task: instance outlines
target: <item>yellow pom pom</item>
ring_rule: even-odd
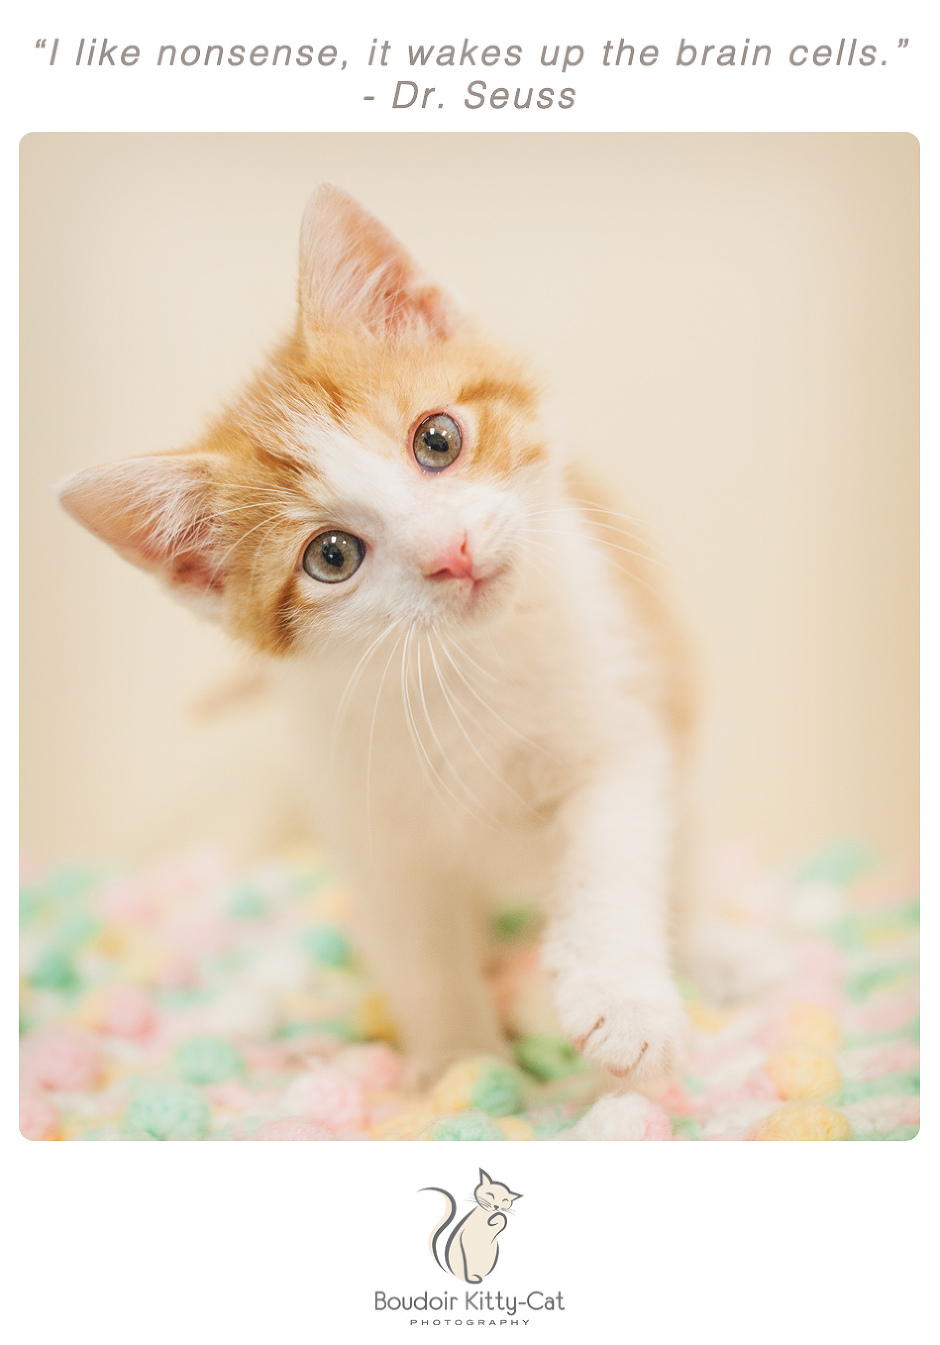
[[[776,1110],[758,1126],[753,1136],[754,1140],[819,1141],[852,1140],[851,1126],[845,1115],[836,1109],[818,1103],[794,1102]]]
[[[831,1051],[837,1050],[841,1044],[842,1034],[839,1025],[831,1013],[819,1004],[805,1002],[792,1005],[787,1015],[785,1032],[787,1040],[793,1043]]]
[[[166,972],[169,961],[167,950],[156,943],[143,938],[138,941],[132,941],[126,949],[124,960],[124,968],[129,979],[150,986],[160,984]]]
[[[796,1046],[771,1054],[765,1065],[765,1070],[783,1100],[806,1099],[821,1099],[838,1095],[841,1089],[842,1078],[834,1058],[828,1053],[804,1046]]]
[[[385,1041],[393,1045],[397,1044],[398,1032],[384,999],[378,992],[370,991],[363,998],[360,1004],[358,1014],[358,1027],[364,1039]]]
[[[330,1017],[330,1005],[324,999],[304,990],[290,990],[278,995],[278,1006],[281,1013],[286,1018],[315,1020]]]
[[[448,1069],[432,1090],[430,1097],[430,1104],[442,1112],[455,1112],[469,1107],[471,1094],[482,1070],[490,1061],[485,1057],[470,1057],[457,1062]]]
[[[73,1014],[73,1021],[80,1026],[95,1031],[101,1030],[106,1020],[107,986],[97,986],[87,993],[78,1003]]]
[[[123,956],[127,945],[127,933],[118,926],[106,926],[90,944],[90,949],[103,957],[111,959],[117,959]]]
[[[465,1109],[479,1111],[498,1118],[519,1112],[523,1103],[522,1078],[515,1068],[502,1060],[481,1055],[462,1060],[452,1065],[431,1092],[430,1103],[444,1112],[452,1113]]]
[[[721,1031],[729,1022],[731,1015],[727,1012],[714,1009],[701,1000],[697,999],[690,1002],[686,1007],[689,1020],[694,1030],[712,1033]]]
[[[522,1117],[508,1116],[499,1119],[497,1123],[502,1131],[506,1140],[534,1140],[534,1129],[529,1122]]]
[[[405,1108],[375,1122],[370,1128],[372,1138],[378,1140],[411,1140],[417,1138],[431,1126],[436,1117],[436,1113],[423,1104]]]

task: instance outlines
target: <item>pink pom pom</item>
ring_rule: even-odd
[[[773,1083],[763,1070],[756,1070],[745,1082],[745,1093],[748,1098],[759,1100],[775,1100],[779,1098],[779,1094]]]
[[[257,1140],[304,1141],[317,1140],[322,1141],[335,1139],[333,1132],[302,1117],[289,1117],[267,1122],[260,1127],[253,1137]]]
[[[68,1092],[88,1091],[95,1088],[101,1075],[102,1065],[98,1050],[90,1043],[77,1035],[61,1032],[35,1039],[27,1050],[23,1071],[26,1081],[36,1087]]]
[[[100,1026],[105,1033],[126,1038],[140,1038],[149,1034],[153,1029],[156,1019],[154,1007],[150,998],[143,989],[130,985],[116,985],[108,988],[102,1004]]]
[[[41,1094],[26,1093],[20,1098],[19,1115],[19,1128],[22,1135],[29,1140],[50,1140],[55,1138],[58,1130],[58,1113],[50,1101]]]
[[[686,1116],[691,1115],[694,1109],[681,1082],[670,1081],[669,1085],[658,1095],[658,1102],[664,1110],[679,1116]]]
[[[258,1103],[258,1094],[246,1086],[241,1080],[232,1079],[213,1085],[205,1086],[204,1092],[211,1104],[215,1107],[238,1112],[245,1110],[254,1103]]]
[[[363,1091],[360,1083],[335,1066],[325,1066],[319,1069],[298,1076],[285,1092],[283,1099],[284,1106],[308,1119],[326,1126],[335,1132],[361,1129],[365,1119]]]
[[[663,1141],[672,1139],[672,1132],[671,1125],[668,1115],[659,1107],[653,1106],[645,1121],[642,1139],[646,1141]]]
[[[359,1080],[365,1089],[380,1091],[392,1090],[399,1084],[403,1066],[402,1058],[385,1043],[371,1043],[348,1047],[338,1058],[337,1064],[346,1072]]]
[[[197,959],[186,951],[179,948],[165,951],[162,963],[157,973],[157,983],[161,989],[176,990],[193,988],[199,982],[199,967]]]

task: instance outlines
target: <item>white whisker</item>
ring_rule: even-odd
[[[534,742],[514,726],[509,723],[490,705],[482,698],[455,662],[443,633],[439,632],[442,651],[455,670],[458,676],[481,706],[486,710],[505,728],[511,733],[529,746],[549,756],[553,755],[543,746]]]
[[[521,531],[528,534],[536,532],[551,536],[583,539],[587,537],[601,545],[635,556],[650,563],[666,568],[668,567],[666,562],[646,553],[625,547],[602,537],[597,537],[589,533],[585,534],[576,530],[563,530],[538,526],[536,527],[523,527]]]
[[[386,637],[400,622],[396,619],[391,622],[368,646],[357,662],[346,684],[335,713],[331,737],[330,760],[335,763],[340,734],[353,697],[369,661],[377,648]]]
[[[419,691],[424,712],[431,734],[445,764],[449,767],[459,786],[473,801],[490,821],[488,811],[480,799],[469,789],[450,759],[441,742],[432,722],[424,690],[421,656],[420,634],[417,643],[417,667]],[[436,667],[436,661],[429,641],[429,651]],[[441,685],[442,692],[445,690]]]
[[[371,805],[371,778],[375,730],[380,698],[388,671],[395,653],[405,637],[405,632],[401,632],[396,640],[390,652],[379,681],[370,726],[368,742],[366,772],[366,796],[367,826],[371,853],[373,835]]]
[[[524,806],[530,811],[534,811],[529,803],[510,786],[503,776],[485,759],[468,733],[454,705],[448,692],[432,646],[429,640],[429,650],[442,693],[458,727],[469,746],[486,770]]]
[[[402,695],[409,732],[425,777],[432,790],[436,792],[438,785],[459,806],[471,812],[464,801],[454,794],[449,786],[436,769],[420,736],[411,701],[410,691],[405,670],[406,655],[410,661],[411,642],[415,632],[415,626],[410,626],[403,650],[401,684]]]

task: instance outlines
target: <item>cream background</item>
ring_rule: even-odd
[[[188,707],[233,659],[229,646],[58,511],[52,483],[81,465],[177,445],[189,439],[291,318],[298,223],[306,194],[316,181],[336,180],[379,214],[433,274],[459,288],[494,333],[532,356],[552,393],[559,430],[650,526],[672,563],[670,583],[696,643],[707,710],[700,776],[702,821],[708,836],[748,835],[769,859],[790,858],[833,836],[856,833],[905,858],[915,851],[917,817],[917,142],[905,135],[48,135],[23,141],[22,658],[23,839],[46,857],[138,857],[207,839],[268,843],[277,724],[259,711],[200,726]]]

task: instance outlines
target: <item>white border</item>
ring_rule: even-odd
[[[571,1314],[532,1324],[543,1334],[678,1341],[689,1335],[726,1341],[847,1338],[864,1341],[920,1332],[928,1240],[920,1226],[921,1191],[936,1153],[932,1080],[925,1085],[926,1130],[908,1145],[474,1145],[441,1150],[420,1145],[30,1145],[11,1130],[13,1061],[4,1061],[3,1148],[18,1199],[20,1322],[9,1339],[166,1340],[377,1339],[407,1327],[372,1314],[368,1298],[384,1260],[396,1266],[411,1236],[410,1192],[428,1182],[466,1188],[464,1169],[487,1161],[530,1195],[511,1230],[520,1268],[564,1282]],[[15,442],[15,188],[18,139],[33,130],[583,130],[911,131],[922,143],[925,499],[936,501],[937,239],[936,19],[926,6],[864,3],[716,4],[533,6],[485,0],[452,16],[437,5],[363,3],[346,13],[288,3],[203,5],[172,0],[159,8],[100,2],[82,9],[63,1],[16,12],[4,38],[15,98],[4,124],[6,327],[3,405],[10,443]],[[255,85],[233,77],[215,83],[143,68],[109,74],[40,69],[35,38],[106,34],[147,47],[163,41],[325,41],[359,52],[376,36],[398,42],[460,40],[599,43],[613,35],[660,44],[663,63],[629,82],[576,71],[577,107],[538,120],[446,106],[433,123],[361,102],[369,74],[347,69],[348,87],[261,71]],[[890,58],[886,67],[864,72],[775,68],[759,81],[754,71],[680,70],[666,62],[681,35],[692,41],[765,41],[781,52],[797,41],[837,41],[843,35],[876,42]],[[928,1047],[937,1009],[929,977],[923,999]],[[926,777],[925,820],[938,815],[933,770]],[[936,561],[935,529],[925,530],[928,574]],[[931,641],[925,662],[928,687],[938,679]],[[936,924],[928,902],[924,926],[929,951]],[[936,718],[927,713],[928,742],[935,740]],[[927,892],[934,871],[928,831]],[[911,43],[903,54],[893,49],[901,34]],[[406,1286],[423,1287],[424,1268]]]

